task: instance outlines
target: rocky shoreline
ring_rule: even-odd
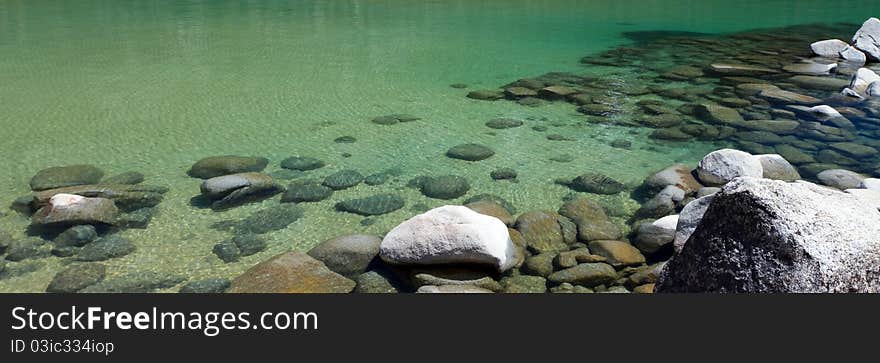
[[[40,259],[59,258],[65,266],[46,287],[47,292],[145,292],[176,287],[180,292],[297,293],[523,293],[780,292],[880,292],[880,86],[876,62],[880,60],[880,20],[870,18],[849,41],[815,39],[847,27],[796,26],[784,32],[758,31],[718,37],[650,36],[637,44],[581,59],[589,67],[609,67],[644,73],[640,84],[619,83],[612,77],[553,73],[518,80],[496,90],[472,90],[467,97],[485,101],[508,100],[530,108],[551,102],[569,103],[590,122],[650,130],[650,137],[660,142],[713,141],[731,146],[709,153],[696,165],[673,164],[650,176],[635,188],[598,173],[580,170],[552,181],[572,191],[556,210],[519,211],[500,196],[472,193],[469,179],[458,175],[419,175],[405,182],[425,197],[451,203],[441,207],[409,206],[420,213],[382,235],[342,234],[305,252],[285,252],[253,266],[235,279],[216,278],[187,281],[183,276],[154,276],[137,279],[109,278],[102,262],[134,253],[137,245],[117,234],[129,228],[148,228],[168,188],[143,184],[146,177],[133,171],[104,178],[104,171],[90,164],[53,167],[38,172],[29,182],[33,193],[15,200],[12,209],[31,219],[27,239],[14,239],[0,230],[0,278],[25,274],[40,268]],[[286,228],[304,216],[302,204],[327,200],[337,192],[363,184],[377,189],[370,196],[340,200],[332,205],[336,212],[362,216],[365,225],[408,204],[399,194],[382,186],[404,175],[394,168],[368,175],[352,169],[339,170],[319,180],[307,176],[327,164],[314,156],[296,155],[280,161],[281,172],[264,172],[271,161],[263,157],[222,155],[197,160],[187,172],[201,192],[190,199],[190,206],[218,212],[254,203],[268,204],[244,219],[216,222],[211,228],[230,233],[207,253],[228,264],[268,249],[263,235]],[[593,196],[628,193],[642,205],[622,227]],[[467,164],[496,157],[496,150],[474,142],[450,146],[444,156]],[[417,115],[391,114],[369,120],[377,128],[421,120]],[[486,121],[486,128],[500,131],[524,126],[523,120],[500,118]],[[494,180],[516,183],[517,170],[500,167],[488,175]],[[548,134],[548,142],[574,141],[565,135]],[[357,142],[353,136],[340,136],[335,143]],[[624,110],[634,110],[634,119],[620,118]],[[616,147],[629,148],[628,140],[615,140]],[[674,66],[659,61],[671,58],[678,61]]]

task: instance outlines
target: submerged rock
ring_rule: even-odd
[[[480,214],[466,207],[458,206],[443,206],[416,216],[402,223],[390,231],[383,239],[380,248],[380,256],[386,263],[410,265],[463,264],[492,265],[502,272],[516,265],[515,248],[511,240],[506,225],[496,218]]]
[[[359,172],[355,170],[342,170],[326,177],[322,184],[334,190],[341,190],[356,186],[364,180],[364,176]]]
[[[290,202],[296,203],[307,202],[316,202],[324,200],[330,197],[334,191],[330,188],[316,182],[295,182],[290,185],[282,196],[281,202],[285,203]]]
[[[282,204],[257,211],[242,220],[223,221],[213,224],[211,228],[222,230],[231,230],[237,234],[263,234],[285,228],[299,219],[303,216],[303,210],[298,206],[294,204]]]
[[[619,193],[625,190],[626,186],[619,182],[611,178],[601,174],[592,172],[586,173],[576,177],[566,184],[567,186],[576,191],[589,193],[610,195]]]
[[[88,244],[79,251],[76,256],[76,260],[83,261],[102,261],[127,255],[135,251],[137,247],[127,239],[116,235],[110,235]]]
[[[523,121],[515,119],[509,118],[497,118],[489,121],[485,124],[487,127],[495,129],[507,129],[512,128],[519,127],[523,125]]]
[[[294,156],[285,159],[281,162],[280,166],[285,169],[301,171],[306,171],[318,169],[324,167],[326,164],[322,161],[316,158],[310,157],[298,156]]]
[[[55,195],[62,194],[70,194],[93,198],[100,198],[109,199],[113,201],[116,207],[123,211],[129,212],[144,208],[157,206],[163,199],[163,194],[169,190],[165,187],[142,185],[110,185],[101,184],[97,185],[85,185],[66,187],[41,191],[34,193],[30,203],[32,207],[37,208],[48,205],[50,201]]]
[[[70,166],[54,167],[41,170],[34,175],[30,181],[31,190],[38,191],[80,185],[97,184],[105,174],[102,170],[92,165],[74,165]]]
[[[671,185],[675,186],[682,190],[687,194],[691,194],[704,187],[693,177],[691,168],[682,164],[674,164],[654,174],[646,179],[643,184],[647,193],[652,194],[656,193]]]
[[[498,100],[504,98],[503,92],[496,90],[477,90],[467,93],[466,97],[473,99],[481,100],[492,101]]]
[[[405,204],[404,199],[398,195],[394,194],[380,194],[362,198],[346,200],[337,203],[335,206],[336,210],[367,216],[380,215],[389,213],[402,208]]]
[[[880,239],[880,212],[845,193],[803,182],[789,183],[764,179],[742,178],[727,185],[715,198],[680,254],[667,263],[655,289],[660,292],[880,292]]]
[[[383,271],[369,271],[357,276],[356,281],[357,285],[354,292],[359,293],[398,293],[399,291],[393,282],[391,276]]]
[[[200,160],[193,165],[188,172],[189,176],[197,178],[206,179],[224,175],[249,172],[258,172],[263,170],[268,163],[268,159],[260,157],[222,156],[217,156],[213,157],[208,157]]]
[[[56,247],[81,247],[93,241],[99,237],[94,226],[88,225],[78,225],[70,228],[59,234],[53,241]]]
[[[356,283],[328,269],[325,264],[301,252],[291,251],[276,256],[254,266],[232,281],[228,292],[233,293],[347,293],[352,291]]]
[[[513,217],[502,205],[491,201],[486,200],[482,201],[477,201],[465,204],[465,206],[479,213],[497,218],[507,225],[512,226],[515,222]]]
[[[179,293],[196,293],[200,294],[215,293],[224,293],[231,285],[231,280],[224,278],[208,278],[210,279],[205,279],[188,282],[180,288]]]
[[[452,147],[447,151],[446,155],[451,158],[469,161],[478,161],[486,159],[494,155],[494,151],[488,147],[480,144],[470,143],[468,144],[463,144]]]
[[[577,197],[564,203],[557,213],[570,219],[577,225],[578,239],[587,242],[597,240],[612,240],[620,238],[622,233],[618,226],[611,222],[605,213],[604,209],[597,203],[587,198]]]
[[[103,264],[95,263],[90,263],[86,264],[80,264],[74,265],[56,274],[46,289],[46,292],[55,293],[73,293],[95,284],[103,280],[106,272],[106,268]]]
[[[459,176],[447,175],[445,176],[433,177],[425,179],[420,187],[422,194],[431,198],[448,200],[457,198],[463,196],[469,191],[470,187],[468,180]]]
[[[134,185],[139,184],[145,180],[144,174],[134,171],[129,171],[106,178],[100,181],[103,184],[111,184]]]

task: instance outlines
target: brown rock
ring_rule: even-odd
[[[353,290],[356,283],[328,269],[325,264],[301,252],[291,251],[276,256],[252,267],[234,280],[228,292],[235,293],[347,293]]]
[[[645,258],[639,250],[630,244],[626,242],[610,240],[603,240],[601,241],[594,241],[589,244],[589,250],[593,253],[607,258],[607,262],[615,267],[637,266],[645,263]]]

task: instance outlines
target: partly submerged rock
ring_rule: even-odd
[[[307,252],[308,255],[322,262],[331,270],[344,276],[352,278],[365,272],[373,261],[378,255],[382,238],[372,235],[356,234],[341,236],[327,240],[317,245]]]
[[[764,154],[762,155],[756,155],[762,166],[764,178],[787,181],[801,180],[801,177],[796,168],[780,155],[776,154]]]
[[[845,193],[804,182],[792,183],[763,179],[743,178],[730,183],[715,197],[698,226],[680,253],[667,264],[655,290],[661,292],[880,292],[880,212]]]
[[[507,270],[517,262],[515,258],[515,248],[510,238],[506,225],[496,218],[480,214],[466,207],[460,206],[442,206],[416,216],[402,223],[390,231],[383,239],[380,248],[380,256],[386,263],[408,265],[465,264],[492,265],[500,271]]]
[[[355,288],[355,282],[336,273],[327,268],[325,264],[301,252],[291,251],[276,256],[268,260],[255,265],[233,280],[228,292],[233,293],[349,293]]]
[[[272,177],[265,174],[253,172],[241,173],[220,176],[208,179],[202,182],[200,187],[202,194],[210,200],[212,208],[219,209],[227,208],[237,206],[248,202],[267,198],[281,191],[282,187],[277,184]]]
[[[103,198],[89,198],[73,194],[56,194],[50,198],[48,204],[37,211],[31,218],[31,222],[36,225],[67,225],[90,224],[114,224],[120,212],[112,200]]]
[[[862,181],[866,179],[866,176],[852,171],[841,169],[828,169],[830,170],[825,170],[817,174],[816,177],[822,184],[838,189],[843,190],[857,188],[861,185]]]
[[[605,175],[593,172],[587,172],[576,177],[568,182],[564,182],[568,187],[576,191],[589,193],[610,195],[619,193],[625,190],[626,186],[620,182]]]
[[[212,228],[220,230],[230,230],[237,234],[263,234],[285,228],[302,217],[304,212],[301,207],[288,203],[266,208],[255,212],[241,220],[233,220],[221,221],[213,224]]]
[[[880,61],[880,19],[872,17],[865,21],[859,30],[855,34],[852,40],[852,44],[857,48],[865,53],[867,57],[874,61]]]
[[[837,39],[829,39],[815,42],[810,45],[810,47],[814,54],[824,57],[834,58],[838,57],[839,52],[850,46],[849,44],[841,40]]]
[[[721,149],[707,154],[700,162],[697,169],[697,174],[700,180],[705,184],[711,186],[717,186],[722,185],[738,177],[762,177],[763,173],[763,169],[760,160],[748,153],[742,151],[731,149]]]

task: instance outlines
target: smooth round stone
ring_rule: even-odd
[[[294,170],[305,171],[317,169],[326,166],[324,162],[318,159],[311,157],[304,157],[296,156],[294,157],[290,157],[282,161],[280,165],[282,168]]]
[[[309,183],[294,183],[289,186],[281,198],[282,203],[291,202],[297,203],[304,202],[317,202],[328,198],[334,193],[332,188],[313,182]]]
[[[224,278],[210,278],[201,280],[191,281],[187,283],[180,288],[179,293],[198,293],[202,294],[211,293],[223,293],[231,286],[231,280]]]
[[[613,147],[623,149],[629,149],[633,146],[632,145],[631,141],[620,139],[616,139],[618,140],[614,140],[609,144]]]
[[[841,169],[832,169],[823,171],[817,174],[816,177],[822,184],[842,190],[859,188],[866,178],[864,175],[847,170]]]
[[[272,178],[278,180],[290,180],[299,178],[305,175],[303,171],[288,169],[280,169],[282,170],[277,170],[269,173],[268,175]]]
[[[46,289],[46,292],[55,293],[73,293],[95,284],[103,280],[106,272],[106,267],[102,264],[92,263],[86,264],[79,264],[71,266],[64,270],[56,274]]]
[[[340,190],[349,188],[358,185],[364,180],[364,176],[356,170],[342,170],[326,177],[322,184],[334,190]]]
[[[97,184],[100,181],[104,174],[102,170],[92,165],[70,165],[72,166],[51,167],[38,172],[30,179],[30,185],[32,190],[37,191],[52,189],[63,187],[79,185]]]
[[[144,181],[146,177],[142,173],[134,171],[130,171],[119,174],[106,178],[101,181],[102,184],[113,184],[134,185],[138,184]]]
[[[234,262],[238,260],[240,255],[240,252],[237,246],[230,240],[224,240],[217,244],[212,248],[212,251],[218,258],[227,263]]]
[[[402,208],[405,204],[404,199],[398,195],[394,194],[381,194],[363,198],[345,200],[337,203],[335,206],[336,210],[367,216],[380,215],[389,213]]]
[[[488,147],[483,145],[472,143],[467,144],[463,144],[455,146],[449,149],[446,154],[448,157],[468,161],[478,161],[486,159],[494,155],[494,151]]]
[[[378,173],[372,174],[368,176],[364,179],[364,183],[368,185],[373,186],[381,185],[385,183],[390,179],[391,175],[385,172],[381,172],[383,173]]]
[[[222,156],[215,156],[201,159],[192,166],[188,172],[189,176],[197,178],[206,179],[224,175],[249,172],[258,172],[263,170],[268,163],[268,159],[260,157]]]
[[[355,282],[329,270],[323,263],[299,251],[290,251],[276,256],[268,260],[255,265],[233,280],[228,292],[233,293],[349,293],[355,288]]]
[[[495,170],[490,173],[490,177],[495,180],[501,180],[516,179],[518,174],[517,175],[517,171],[511,168],[502,168]]]
[[[260,236],[253,234],[245,234],[234,236],[231,240],[236,246],[241,256],[249,256],[261,252],[267,248],[267,243]]]
[[[466,97],[473,99],[479,100],[492,101],[498,100],[503,98],[504,96],[503,92],[496,90],[476,90],[468,93]]]
[[[471,203],[466,203],[465,206],[479,213],[497,218],[509,226],[513,225],[515,220],[507,210],[499,204],[489,201],[478,201]]]
[[[699,162],[697,170],[697,175],[702,182],[710,186],[717,186],[722,185],[738,177],[748,177],[761,178],[763,175],[763,169],[759,160],[752,155],[742,151],[731,149],[721,149],[708,154]]]
[[[511,214],[516,214],[516,208],[508,201],[498,196],[490,194],[480,194],[467,198],[462,204],[470,204],[483,201],[490,202],[500,205],[505,209]]]
[[[422,193],[426,196],[431,198],[448,200],[460,197],[466,194],[470,188],[469,182],[465,178],[458,176],[446,175],[432,178],[425,180],[421,188]]]
[[[221,221],[212,225],[212,228],[220,230],[231,230],[239,234],[262,234],[282,229],[302,218],[304,213],[302,208],[295,204],[290,203],[286,203],[256,211],[247,217],[241,220]]]
[[[499,118],[488,121],[486,124],[487,127],[495,129],[506,129],[519,127],[523,125],[523,121],[515,119],[507,118]]]

